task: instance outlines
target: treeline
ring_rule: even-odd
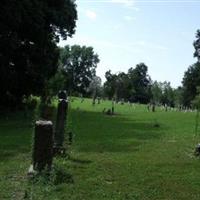
[[[173,88],[169,82],[165,81],[163,82],[153,81],[148,73],[148,67],[145,63],[140,63],[130,69],[126,72],[113,73],[109,69],[105,74],[106,80],[102,86],[100,77],[96,76],[96,68],[100,60],[98,55],[94,51],[92,47],[81,46],[77,45],[71,46],[66,45],[64,48],[60,48],[60,64],[57,73],[50,81],[50,94],[55,96],[59,89],[66,89],[71,95],[97,98],[97,96],[110,99],[114,99],[117,101],[125,100],[124,101],[144,103],[153,103],[161,105],[166,105],[172,107],[193,107],[193,102],[198,94],[198,87],[200,84],[200,65],[198,62],[188,68],[188,69],[185,73],[181,86],[177,88]],[[196,53],[198,50],[196,47],[199,36],[199,32],[197,32],[197,39],[194,43],[195,49],[195,56],[198,57]]]
[[[143,103],[152,103],[171,106],[184,106],[191,107],[194,101],[198,100],[200,81],[200,32],[198,29],[194,43],[194,55],[198,60],[195,64],[191,65],[185,73],[182,82],[182,86],[176,88],[172,88],[169,82],[158,82],[151,79],[148,73],[148,67],[145,63],[140,63],[130,69],[126,72],[112,73],[109,69],[105,74],[106,82],[102,85],[101,78],[96,75],[96,69],[100,60],[98,55],[92,47],[76,45],[70,46],[68,45],[62,48],[58,47],[58,43],[61,37],[64,40],[73,35],[75,31],[77,16],[76,4],[70,0],[58,0],[56,3],[50,0],[39,1],[39,0],[22,1],[2,0],[0,4],[3,15],[0,16],[0,82],[0,95],[0,108],[9,107],[15,108],[21,106],[23,101],[32,95],[36,96],[40,96],[43,102],[49,101],[51,97],[56,95],[60,89],[67,90],[69,95],[91,97],[95,98],[100,97],[111,99]]]
[[[131,102],[146,103],[153,103],[163,105],[167,105],[173,107],[180,103],[178,95],[179,91],[171,87],[170,82],[162,82],[152,81],[150,77],[147,72],[148,68],[144,63],[140,63],[134,68],[130,68],[127,73],[112,74],[110,71],[106,72],[106,81],[104,84],[104,94],[110,99],[114,98],[117,101],[123,100]]]

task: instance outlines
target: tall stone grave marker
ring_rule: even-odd
[[[52,165],[53,155],[53,123],[50,121],[44,120],[40,120],[35,122],[35,131],[33,147],[33,170],[41,172],[39,171],[46,169],[50,170]]]
[[[54,149],[55,153],[59,153],[63,150],[64,150],[63,146],[66,123],[67,115],[68,104],[66,91],[59,91],[58,97],[59,99],[58,107],[57,112],[56,124],[54,136]]]

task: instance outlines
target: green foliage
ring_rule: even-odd
[[[112,99],[113,98],[115,94],[116,88],[117,75],[116,74],[112,74],[111,71],[112,70],[107,71],[105,74],[106,82],[104,84],[104,94],[110,99]]]
[[[185,73],[184,76],[182,83],[183,83],[183,104],[186,106],[191,106],[193,101],[197,94],[197,87],[199,87],[200,85],[200,30],[197,30],[196,37],[196,39],[193,44],[195,50],[194,55],[198,60],[198,62],[191,65]]]
[[[57,45],[59,38],[66,39],[74,34],[75,30],[77,15],[75,1],[67,0],[59,0],[55,2],[50,0],[41,1],[39,0],[29,0],[31,1],[24,0],[20,1],[6,0],[2,0],[0,4],[1,6],[1,12],[5,14],[0,15],[0,44],[1,42],[0,51],[0,86],[1,84],[0,93],[4,98],[0,98],[0,105],[17,107],[21,102],[23,95],[29,96],[30,94],[37,95],[45,95],[46,84],[49,78],[51,78],[56,72],[58,66],[59,52]]]
[[[153,102],[157,103],[161,103],[162,95],[163,91],[162,90],[162,83],[155,81],[154,81],[151,86],[152,100]]]
[[[23,106],[25,107],[25,109],[32,110],[32,111],[36,109],[39,103],[39,98],[35,96],[30,95],[27,99],[24,95],[23,102],[24,105]]]
[[[104,84],[104,92],[109,98],[110,99],[114,97],[116,100],[125,99],[134,102],[146,103],[150,101],[150,78],[147,72],[149,68],[143,63],[139,63],[135,68],[131,68],[129,69],[127,74],[122,72],[117,74],[112,74],[110,70],[105,73],[106,82]]]
[[[99,58],[97,54],[95,54],[93,48],[91,47],[82,46],[76,45],[70,46],[68,45],[63,48],[61,48],[61,55],[60,57],[61,67],[66,80],[66,89],[72,92],[78,92],[84,94],[86,94],[89,86],[92,80],[96,75],[96,69],[97,65],[99,62]]]
[[[150,93],[150,84],[151,80],[148,74],[148,67],[143,63],[139,63],[141,64],[137,64],[135,68],[130,68],[128,71],[128,76],[130,77],[131,85],[134,90],[134,92],[135,93],[131,94],[131,99],[136,102],[146,103],[150,101],[151,94]]]
[[[174,103],[176,107],[180,107],[180,105],[183,105],[183,100],[184,102],[183,97],[183,87],[179,87],[175,89],[174,92]]]
[[[56,96],[60,90],[64,90],[66,85],[66,80],[64,75],[59,69],[56,74],[50,79],[48,83],[48,87],[49,95],[52,96]]]
[[[197,94],[197,86],[200,86],[200,63],[196,63],[192,65],[191,65],[185,73],[184,75],[183,82],[183,101],[184,105],[189,106],[191,106],[192,100],[194,100],[194,99]]]
[[[193,44],[195,49],[194,56],[195,57],[199,60],[197,61],[200,61],[200,30],[197,30],[196,35],[196,39]]]

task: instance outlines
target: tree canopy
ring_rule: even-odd
[[[197,87],[200,86],[200,30],[197,30],[196,37],[196,39],[193,44],[194,46],[195,51],[194,52],[194,58],[195,56],[198,60],[198,62],[191,65],[185,73],[183,79],[182,84],[183,82],[183,104],[186,106],[191,106],[191,104],[197,94]]]
[[[139,102],[144,103],[149,102],[150,98],[150,78],[147,72],[148,72],[148,68],[144,63],[140,63],[134,68],[130,68],[127,73],[121,72],[117,74],[112,74],[110,70],[105,73],[106,82],[104,83],[104,87],[105,93],[109,98],[113,98],[113,97],[117,100],[122,98],[135,102]]]
[[[70,90],[72,92],[76,92],[81,93],[85,95],[87,92],[90,84],[93,79],[96,75],[96,69],[97,65],[100,61],[98,56],[94,51],[92,47],[89,47],[77,45],[70,46],[68,45],[63,48],[61,48],[61,56],[60,58],[62,71],[63,71],[66,78],[66,89]]]
[[[1,86],[0,91],[3,96],[0,101],[0,104],[6,104],[10,101],[17,103],[19,103],[23,95],[28,95],[32,94],[39,95],[45,95],[45,87],[47,80],[55,74],[58,66],[59,52],[57,45],[59,38],[65,39],[72,36],[75,31],[77,16],[76,6],[73,0],[60,0],[56,1],[48,0],[23,0],[19,1],[15,0],[3,0],[0,2],[1,8],[0,23],[0,84]]]

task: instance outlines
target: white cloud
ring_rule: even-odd
[[[97,15],[94,11],[90,10],[86,10],[85,13],[88,18],[92,20],[95,20],[97,16]]]

